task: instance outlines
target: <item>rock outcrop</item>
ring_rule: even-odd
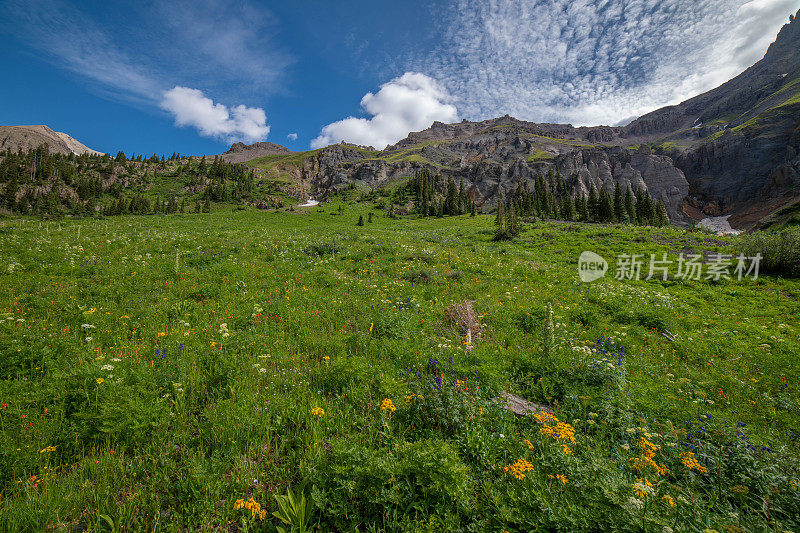
[[[35,149],[44,144],[48,145],[49,152],[66,155],[71,153],[76,155],[89,154],[100,154],[102,153],[91,149],[65,133],[55,131],[44,125],[34,125],[32,126],[0,126],[0,151],[10,150],[16,152],[20,150],[26,152]]]
[[[800,13],[783,28],[763,59],[724,85],[680,104],[653,111],[622,127],[601,126],[576,128],[567,124],[539,124],[518,120],[508,115],[485,121],[448,124],[437,122],[381,151],[344,144],[335,145],[316,151],[294,154],[290,160],[276,160],[276,171],[293,175],[319,197],[352,183],[374,188],[398,177],[409,176],[423,168],[462,180],[480,203],[491,205],[503,194],[553,169],[568,181],[574,195],[587,194],[590,187],[612,191],[618,182],[622,187],[643,188],[664,202],[671,220],[679,224],[707,213],[734,214],[741,212],[761,212],[753,206],[775,204],[774,199],[796,193],[800,180]]]

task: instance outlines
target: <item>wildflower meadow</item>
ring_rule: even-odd
[[[0,525],[2,531],[452,531],[475,532],[584,531],[800,531],[800,283],[765,272],[756,279],[602,279],[586,284],[578,277],[577,258],[586,249],[607,257],[624,254],[734,253],[740,239],[675,228],[545,222],[524,223],[514,241],[493,241],[495,219],[490,215],[392,219],[365,204],[336,203],[278,211],[215,209],[210,213],[43,220],[8,218],[0,220]],[[539,406],[536,414],[515,414],[500,397],[505,393]]]

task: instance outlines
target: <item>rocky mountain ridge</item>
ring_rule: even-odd
[[[44,125],[31,125],[29,126],[0,126],[0,151],[10,150],[16,152],[20,150],[26,152],[47,143],[50,153],[57,153],[66,155],[72,153],[76,155],[89,154],[102,154],[89,148],[67,134],[62,132],[56,132]]]
[[[570,182],[573,194],[585,194],[591,186],[613,190],[615,183],[648,189],[653,197],[663,199],[673,223],[683,223],[708,216],[731,213],[733,226],[748,227],[758,223],[767,207],[779,209],[800,199],[800,19],[799,15],[783,27],[762,60],[725,84],[682,103],[651,112],[622,127],[576,127],[566,124],[540,124],[518,120],[508,116],[482,121],[447,124],[437,122],[381,151],[342,143],[313,151],[271,156],[250,162],[269,173],[290,177],[303,190],[322,196],[351,183],[376,188],[425,168],[461,179],[479,195],[479,202],[490,205],[517,186],[553,169]]]

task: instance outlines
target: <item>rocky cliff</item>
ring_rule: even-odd
[[[317,150],[262,158],[254,163],[271,173],[292,177],[301,190],[321,197],[352,182],[373,189],[426,168],[465,181],[481,204],[492,206],[502,194],[553,169],[568,181],[574,195],[587,194],[590,186],[612,190],[617,182],[624,187],[647,189],[653,197],[663,199],[672,222],[681,224],[707,215],[732,214],[731,222],[741,228],[755,225],[766,214],[800,198],[800,14],[784,27],[761,61],[723,85],[680,104],[660,109],[641,117],[623,127],[596,126],[576,128],[567,124],[540,124],[522,121],[506,116],[484,121],[447,124],[437,122],[380,151],[342,143]]]
[[[94,154],[101,154],[99,152],[92,150],[65,133],[55,131],[44,125],[36,125],[32,126],[0,126],[0,151],[10,150],[16,152],[20,150],[24,152],[37,148],[46,143],[51,153],[68,154],[73,153],[80,156],[85,153]]]

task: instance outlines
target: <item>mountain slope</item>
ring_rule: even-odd
[[[748,228],[773,211],[795,200],[800,183],[800,14],[784,26],[762,60],[725,84],[675,106],[666,107],[640,117],[624,127],[574,127],[570,125],[530,123],[507,116],[484,121],[449,124],[436,123],[380,151],[341,143],[314,151],[269,155],[247,163],[321,196],[353,183],[375,189],[425,168],[461,179],[477,194],[479,203],[494,204],[501,195],[509,195],[521,182],[531,185],[536,176],[552,170],[568,181],[574,195],[587,193],[591,186],[612,191],[616,185],[647,188],[653,197],[663,199],[673,222],[682,223],[708,215],[733,214],[732,223]]]
[[[77,155],[87,154],[102,154],[89,148],[65,133],[55,131],[44,125],[33,125],[31,126],[0,126],[0,151],[9,150],[16,152],[20,150],[24,152],[37,148],[43,144],[47,144],[51,153],[68,154],[73,153]]]
[[[287,154],[293,153],[289,149],[277,144],[269,142],[259,142],[249,145],[239,142],[232,145],[230,149],[223,154],[219,154],[219,158],[229,163],[241,163],[270,155]]]

